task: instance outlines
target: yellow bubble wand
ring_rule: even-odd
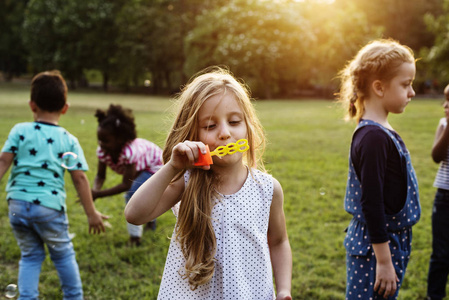
[[[213,164],[212,156],[216,156],[221,157],[227,155],[231,155],[237,152],[241,153],[246,152],[250,148],[246,139],[241,139],[233,143],[229,143],[225,146],[221,146],[217,147],[214,151],[210,152],[208,145],[206,145],[206,154],[204,154],[199,151],[199,156],[198,160],[195,164],[195,166],[207,166]]]

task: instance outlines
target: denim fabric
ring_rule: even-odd
[[[402,149],[398,140],[390,131],[381,125],[371,120],[362,120],[356,128],[356,132],[360,128],[367,125],[374,125],[380,128],[391,138],[395,145],[402,160],[404,161],[407,173],[407,199],[403,208],[397,213],[393,215],[385,215],[387,223],[386,224],[388,231],[397,231],[414,225],[419,221],[421,213],[421,209],[419,201],[419,192],[416,174],[412,165],[409,151],[404,152]],[[362,194],[362,187],[360,181],[357,177],[350,155],[349,156],[349,165],[348,178],[344,203],[345,210],[363,223],[366,223],[362,210],[361,200]]]
[[[344,204],[345,210],[354,216],[348,227],[346,236],[344,242],[347,254],[347,277],[346,300],[365,299],[377,299],[378,295],[373,290],[375,279],[375,268],[376,264],[372,247],[368,237],[368,232],[366,226],[366,222],[361,209],[361,205],[362,187],[352,164],[351,157],[349,157],[349,166],[348,179]],[[363,126],[370,125],[376,125],[383,129],[390,137],[397,147],[399,154],[406,162],[407,174],[407,198],[404,206],[401,211],[394,215],[386,215],[390,249],[396,273],[401,282],[400,282],[395,296],[388,298],[396,300],[408,262],[411,250],[412,232],[411,227],[420,220],[421,210],[419,200],[418,185],[415,172],[412,165],[409,153],[402,151],[399,142],[393,134],[379,124],[369,120],[365,120],[360,122],[356,130]]]
[[[432,246],[433,248],[431,256],[429,268],[427,294],[432,300],[437,299],[435,300],[443,299],[446,295],[446,286],[449,273],[449,194],[449,190],[438,189],[435,196],[432,217]]]
[[[374,291],[374,287],[376,276],[376,269],[377,261],[371,246],[367,251],[360,255],[347,251],[346,263],[347,265],[347,276],[346,299],[385,299]],[[388,232],[390,244],[389,244],[394,268],[399,281],[397,285],[396,294],[387,298],[389,300],[397,299],[400,288],[404,278],[406,268],[410,259],[412,235],[412,227],[396,232]],[[360,223],[360,221],[352,219],[355,223]]]
[[[127,204],[132,196],[143,183],[153,175],[153,173],[147,171],[143,171],[136,177],[132,184],[131,188],[126,192],[125,197],[126,202]],[[143,226],[141,225],[136,225],[128,223],[127,224],[127,229],[130,236],[135,237],[141,237],[143,233]]]
[[[83,299],[82,285],[78,265],[75,258],[75,254],[71,240],[68,233],[68,220],[65,211],[59,211],[29,202],[17,200],[9,200],[9,217],[11,226],[16,239],[21,251],[21,258],[19,264],[19,276],[18,281],[19,295],[19,300],[26,299],[37,299],[39,294],[38,289],[39,277],[41,270],[41,265],[45,258],[45,254],[44,243],[47,247],[51,258],[57,270],[65,299]]]

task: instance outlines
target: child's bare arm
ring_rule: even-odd
[[[170,164],[166,164],[139,187],[137,191],[133,195],[125,208],[125,216],[128,222],[132,224],[139,225],[143,224],[156,218],[161,215],[175,205],[179,200],[184,188],[184,182],[183,178],[178,179],[175,183],[170,183],[179,171],[172,168]]]
[[[143,224],[156,218],[165,212],[178,202],[184,190],[184,181],[182,177],[172,183],[175,176],[182,170],[186,168],[192,168],[199,155],[199,150],[204,154],[206,150],[204,143],[198,142],[186,141],[177,145],[173,148],[170,161],[168,162],[142,185],[138,189],[131,198],[125,208],[125,216],[128,222],[137,225]],[[211,167],[207,166],[202,168],[208,169]]]
[[[437,128],[435,136],[434,143],[434,144],[432,148],[432,157],[435,162],[438,163],[445,159],[447,154],[449,143],[449,126],[448,124],[445,128],[441,123]]]
[[[274,179],[274,190],[270,213],[268,236],[268,240],[270,251],[272,265],[276,286],[278,300],[291,300],[292,257],[292,255],[286,228],[284,211],[283,210],[283,192],[280,183]]]
[[[104,165],[104,163],[100,161],[98,162],[97,173],[95,177],[92,189],[95,190],[101,190],[101,189],[106,178],[106,170],[107,168],[105,163]]]
[[[4,175],[11,165],[15,155],[14,153],[5,152],[1,152],[0,155],[0,180],[2,179]]]
[[[110,188],[104,189],[98,188],[100,189],[92,189],[92,195],[93,199],[105,197],[115,195],[127,191],[131,188],[133,181],[136,176],[136,164],[129,164],[124,166],[125,168],[122,179],[122,182]],[[100,174],[97,174],[96,179],[95,177],[94,187],[98,187],[97,183],[101,180]],[[101,185],[102,185],[105,177],[103,177],[103,181],[101,181]]]
[[[89,227],[89,233],[97,234],[105,231],[104,225],[102,219],[107,219],[108,217],[103,215],[99,212],[96,209],[93,202],[89,182],[83,170],[76,170],[70,172],[71,177],[75,187],[78,193],[80,200],[88,219]]]
[[[392,296],[396,293],[397,287],[397,283],[399,282],[393,263],[390,249],[388,241],[384,243],[378,243],[372,244],[375,255],[377,260],[376,265],[376,278],[374,286],[374,291],[378,292],[378,294],[382,296],[386,299],[390,296]]]

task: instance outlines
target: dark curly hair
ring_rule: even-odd
[[[115,136],[122,140],[126,143],[126,142],[134,140],[137,136],[136,127],[132,109],[124,108],[120,105],[115,105],[111,104],[106,112],[100,109],[97,109],[95,115],[98,121],[99,127],[106,130],[110,132]]]

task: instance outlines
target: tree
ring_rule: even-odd
[[[184,40],[189,31],[196,25],[196,16],[221,5],[227,1],[223,0],[132,0],[127,2],[118,16],[117,23],[119,30],[117,45],[119,49],[118,63],[122,71],[117,74],[117,80],[127,88],[133,82],[136,86],[148,75],[151,79],[153,93],[176,91],[187,80],[183,70],[185,59]]]
[[[346,5],[353,4],[365,14],[369,23],[376,26],[382,26],[384,29],[384,37],[395,39],[417,51],[423,47],[433,45],[434,36],[428,32],[423,17],[427,12],[437,16],[441,10],[441,6],[442,0],[428,0],[424,1],[420,0],[379,0],[375,1],[369,0],[360,0],[356,1],[348,0],[336,0],[337,5]]]
[[[316,38],[314,47],[309,50],[312,57],[313,63],[309,71],[309,75],[314,86],[321,91],[321,96],[331,96],[336,89],[338,82],[336,79],[338,73],[351,58],[357,53],[361,46],[371,40],[381,36],[382,28],[369,23],[365,14],[352,2],[344,5],[336,3],[331,4],[314,1],[305,1],[302,6],[302,10],[305,16],[311,23],[312,32]]]
[[[178,1],[160,1],[134,0],[127,2],[117,17],[117,23],[119,30],[117,44],[119,53],[117,63],[121,71],[116,78],[121,84],[127,87],[133,82],[137,86],[139,82],[143,82],[143,77],[150,72],[153,92],[157,93],[163,90],[172,90],[174,87],[172,81],[173,74],[182,69],[183,57],[182,45],[183,41],[182,30],[182,23],[175,7]],[[177,81],[178,87],[181,82]]]
[[[427,14],[425,19],[429,29],[435,36],[435,44],[429,49],[425,49],[421,52],[424,58],[424,62],[434,75],[441,81],[449,81],[449,6],[449,0],[444,0],[443,12],[440,16],[436,17],[431,14]]]
[[[0,71],[2,71],[6,80],[10,81],[15,75],[19,75],[26,72],[27,58],[27,54],[21,39],[21,32],[25,9],[27,4],[28,0],[4,0],[0,2]]]
[[[72,0],[31,0],[28,4],[23,27],[23,37],[24,43],[30,53],[29,57],[34,71],[57,68],[61,70],[72,85],[83,80],[84,69],[95,68],[102,72],[105,81],[103,85],[107,89],[107,80],[112,69],[115,56],[115,47],[116,29],[114,21],[116,8],[120,3],[119,1],[105,0],[76,1]]]
[[[262,97],[270,98],[275,95],[284,94],[294,89],[309,77],[306,71],[309,66],[309,53],[308,48],[312,45],[314,38],[308,21],[302,17],[299,12],[297,3],[287,3],[283,5],[279,5],[271,1],[247,0],[234,0],[228,4],[202,14],[197,18],[197,24],[188,34],[186,38],[186,55],[185,72],[190,75],[210,65],[227,65],[237,76],[242,77],[252,86],[253,93]]]

